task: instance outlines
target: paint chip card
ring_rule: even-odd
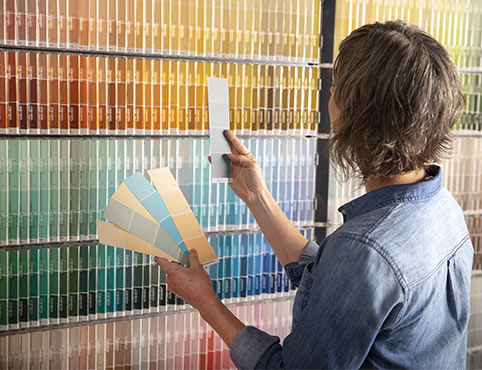
[[[223,157],[223,154],[231,153],[230,144],[224,136],[223,132],[230,129],[229,114],[229,95],[228,80],[223,78],[214,78],[210,77],[207,79],[208,87],[208,100],[209,116],[210,138],[211,168],[211,180],[213,183],[222,182],[227,182],[232,181],[232,167],[229,159]]]

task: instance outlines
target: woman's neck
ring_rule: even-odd
[[[402,174],[393,176],[383,176],[373,177],[369,178],[365,184],[365,188],[367,193],[374,190],[390,185],[405,184],[420,182],[425,181],[426,173],[424,169],[419,169]]]

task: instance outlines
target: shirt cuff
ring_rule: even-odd
[[[252,326],[246,326],[243,330],[236,334],[231,344],[230,353],[231,359],[238,369],[254,369],[265,352],[274,345],[279,344],[280,340],[278,337],[270,335]]]
[[[285,265],[285,269],[290,279],[292,286],[296,287],[299,285],[305,266],[314,262],[318,252],[319,247],[315,242],[310,241],[304,248],[302,252],[298,261],[289,263]]]

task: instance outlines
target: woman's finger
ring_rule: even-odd
[[[231,144],[233,149],[238,153],[244,155],[246,155],[250,153],[248,149],[245,146],[230,130],[225,130],[227,131],[224,131],[226,137],[227,137]],[[232,149],[233,153],[235,152]]]
[[[243,167],[248,167],[252,165],[252,160],[245,156],[246,155],[232,154],[227,154],[228,158],[230,159],[233,164]]]

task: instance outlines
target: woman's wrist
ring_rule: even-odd
[[[247,205],[253,214],[254,213],[259,210],[266,209],[267,209],[272,202],[274,202],[274,197],[273,199],[272,195],[267,188],[268,187],[263,187],[257,191],[253,197],[253,198],[246,202]]]

